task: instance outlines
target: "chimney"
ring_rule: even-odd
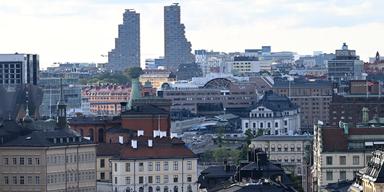
[[[148,147],[152,147],[153,145],[153,140],[149,139],[148,142]]]
[[[122,144],[124,143],[124,140],[123,136],[119,136],[119,143]]]
[[[171,138],[177,137],[177,133],[171,133]]]
[[[160,133],[162,133],[158,130],[154,130],[153,133],[153,137],[160,137]]]
[[[137,140],[131,140],[131,144],[132,148],[137,149]]]
[[[139,137],[140,136],[144,136],[144,130],[138,130],[137,136]]]
[[[160,131],[160,138],[165,137],[167,136],[167,132],[165,131]]]
[[[369,118],[369,112],[368,114],[369,110],[369,109],[365,107],[363,107],[362,110],[362,123],[366,124],[367,122],[368,124]]]

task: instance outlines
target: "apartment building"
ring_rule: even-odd
[[[136,140],[134,139],[128,142],[121,141],[124,146],[120,151],[118,156],[111,159],[112,171],[112,187],[115,192],[137,191],[142,192],[146,191],[151,192],[155,191],[158,192],[169,192],[171,191],[176,192],[181,191],[193,192],[198,191],[197,180],[197,157],[191,150],[187,148],[181,140],[174,138],[165,137],[147,138],[141,137]]]
[[[242,129],[244,133],[250,128],[255,136],[260,130],[265,134],[280,135],[291,135],[300,132],[300,120],[299,107],[294,104],[286,97],[275,94],[271,91],[266,91],[262,99],[258,101],[258,102],[249,113],[249,117],[242,118]]]
[[[329,121],[329,107],[332,100],[332,83],[328,81],[324,81],[318,80],[314,81],[298,80],[293,81],[275,81],[272,89],[275,93],[286,96],[294,103],[300,107],[301,128],[303,132],[304,131],[312,133],[313,131],[313,125],[319,120],[323,121],[327,125]]]
[[[345,124],[340,125],[343,128],[322,128],[321,124],[315,126],[313,149],[313,160],[314,160],[312,169],[313,189],[315,191],[320,191],[325,186],[330,183],[336,183],[340,181],[353,180],[360,169],[364,168],[372,157],[372,152],[376,149],[383,147],[384,139],[384,129],[380,128],[350,128]]]

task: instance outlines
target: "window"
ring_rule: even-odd
[[[297,149],[297,151],[301,151],[301,147],[298,146]]]
[[[332,165],[332,156],[327,156],[326,159],[326,165]]]
[[[192,177],[193,176],[189,175],[187,177],[187,182],[192,182]]]
[[[32,165],[32,158],[28,158],[28,159],[27,162],[28,160],[28,165]]]
[[[35,161],[37,165],[40,165],[40,159],[39,158],[35,158]]]
[[[163,167],[164,165],[164,171],[168,171],[169,168],[168,161],[165,161]]]
[[[359,165],[359,156],[353,156],[353,165]]]
[[[331,171],[327,171],[326,174],[326,180],[330,181],[333,180],[333,172]]]
[[[278,151],[281,152],[281,147],[278,147]]]
[[[173,170],[177,171],[178,169],[178,163],[179,162],[175,161],[173,163]]]
[[[192,161],[188,161],[187,164],[187,170],[192,170]]]
[[[9,184],[9,177],[8,176],[4,176],[4,182],[5,184]]]
[[[245,128],[248,128],[248,123],[245,123]]]
[[[144,171],[144,163],[140,162],[142,163],[139,163],[139,171],[142,172]]]
[[[12,177],[13,183],[13,184],[17,184],[17,177],[15,176]]]
[[[156,187],[156,192],[160,192],[161,190],[159,186]]]
[[[100,179],[103,180],[105,179],[105,174],[106,173],[102,172],[100,174]]]
[[[126,184],[127,185],[131,184],[131,178],[129,177],[127,177],[125,178]]]
[[[13,164],[16,165],[17,163],[17,159],[15,158],[11,159],[13,160]]]
[[[27,178],[27,182],[28,184],[32,184],[32,176],[28,176]]]
[[[346,180],[346,171],[340,171],[340,180]]]
[[[263,122],[260,122],[260,128],[263,128]]]
[[[148,183],[153,183],[153,176],[148,176]]]
[[[294,151],[295,148],[293,147],[289,148],[292,150],[290,151]]]
[[[148,188],[148,192],[153,192],[153,189],[150,185]]]
[[[187,192],[192,192],[192,186],[190,185],[188,185],[187,190]]]
[[[271,147],[271,151],[274,152],[275,151],[275,147]]]
[[[126,172],[130,172],[130,163],[125,163],[125,170]]]
[[[117,184],[117,177],[114,178],[114,183]]]
[[[160,176],[156,176],[156,183],[160,183]]]
[[[148,162],[148,171],[152,171],[153,169],[153,163],[152,162]]]
[[[174,175],[173,180],[174,183],[177,183],[178,181],[178,175]]]
[[[114,169],[116,173],[117,171],[117,163],[114,163]]]
[[[341,156],[340,155],[339,160],[340,165],[346,165],[346,156]]]
[[[144,183],[144,179],[143,176],[140,176],[139,179],[139,184],[143,184]]]
[[[156,162],[156,163],[155,167],[156,171],[160,171],[160,162]]]
[[[24,184],[24,176],[20,176],[20,184]]]
[[[275,122],[275,128],[279,127],[278,126],[278,122]]]
[[[178,192],[178,187],[176,186],[174,186],[174,192]]]
[[[168,186],[165,186],[164,188],[164,192],[168,192],[169,190],[168,191]]]
[[[288,147],[284,147],[284,151],[287,152],[288,151]]]
[[[4,158],[4,164],[7,165],[9,164],[9,159],[8,158]]]
[[[35,184],[40,184],[40,176],[36,176],[35,179]]]
[[[164,175],[164,183],[168,183],[169,182],[169,178],[168,175]]]
[[[105,159],[100,159],[100,168],[104,168],[105,166]]]

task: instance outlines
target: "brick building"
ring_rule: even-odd
[[[329,105],[331,101],[332,97],[332,83],[328,81],[322,81],[318,80],[314,81],[294,80],[296,81],[276,81],[272,88],[274,92],[278,94],[287,96],[291,101],[300,107],[301,125],[301,130],[304,131],[312,132],[313,124],[320,120],[327,124],[329,121]]]

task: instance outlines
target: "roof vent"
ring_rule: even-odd
[[[119,136],[119,143],[122,144],[124,143],[124,137],[123,136]]]
[[[138,130],[137,136],[139,137],[140,136],[144,136],[144,130]]]

